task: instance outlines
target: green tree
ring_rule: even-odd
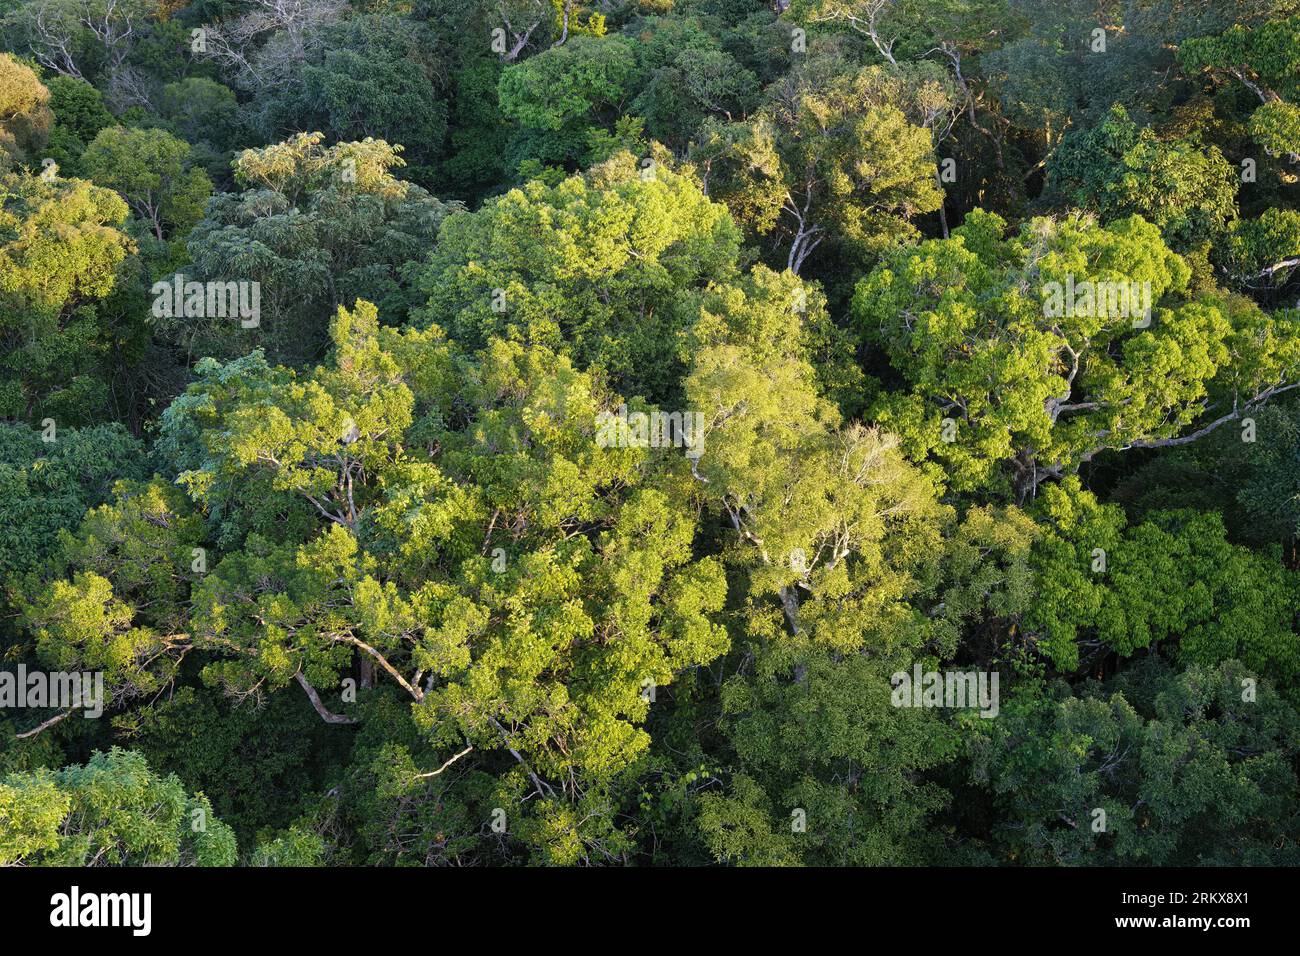
[[[53,121],[50,105],[50,92],[40,81],[35,72],[8,54],[0,54],[0,165],[8,167],[21,163],[34,165],[39,158],[39,152],[48,142]]]
[[[231,829],[214,816],[208,800],[201,794],[191,795],[175,775],[162,778],[152,772],[140,754],[115,748],[108,752],[95,754],[85,765],[70,765],[60,770],[10,774],[0,780],[0,861],[6,865],[67,866],[232,866],[236,861],[236,843]]]
[[[379,326],[374,306],[361,302],[354,311],[340,310],[332,328],[336,350],[329,364],[301,377],[251,358],[228,369],[204,362],[200,380],[165,416],[166,454],[199,464],[178,476],[193,506],[163,481],[120,489],[117,502],[88,516],[79,535],[65,546],[70,573],[36,594],[26,615],[41,655],[62,663],[104,666],[103,654],[114,649],[106,681],[122,703],[175,678],[175,661],[194,650],[208,655],[202,679],[240,699],[296,684],[330,725],[357,722],[323,696],[357,665],[368,688],[381,672],[407,703],[416,722],[445,755],[476,751],[503,766],[499,800],[510,799],[522,839],[550,862],[619,855],[625,842],[608,808],[608,789],[646,747],[644,683],[667,687],[680,670],[706,663],[726,651],[726,632],[711,620],[724,601],[725,581],[716,560],[693,558],[694,512],[669,506],[668,490],[642,478],[643,448],[601,448],[594,439],[597,404],[590,379],[550,352],[495,340],[462,374],[437,330],[400,332]],[[199,514],[221,517],[255,499],[273,526],[263,535],[236,516],[213,529],[222,543],[201,575],[190,558],[208,532]],[[456,422],[453,403],[466,400],[470,419]]]
[[[1300,637],[1292,628],[1300,598],[1300,580],[1282,565],[1276,549],[1254,552],[1228,542],[1220,516],[1187,511],[1153,512],[1142,523],[1127,527],[1121,508],[1101,504],[1073,478],[1062,485],[1045,487],[1038,504],[1047,533],[1035,544],[1034,565],[1038,595],[1024,622],[1024,636],[1062,671],[1070,672],[1112,650],[1124,658],[1163,642],[1171,656],[1189,663],[1216,665],[1228,659],[1239,660],[1289,693],[1300,667]]]
[[[1237,176],[1216,147],[1202,148],[1187,142],[1161,142],[1150,128],[1140,130],[1122,106],[1116,105],[1103,123],[1088,130],[1069,134],[1049,162],[1047,192],[1059,195],[1066,204],[1096,212],[1104,223],[1136,214],[1159,227],[1166,244],[1181,254],[1221,242],[1236,219]]]
[[[892,245],[917,236],[913,217],[938,210],[942,200],[930,133],[909,121],[884,74],[874,67],[855,71],[836,59],[823,57],[802,62],[764,94],[768,102],[751,121],[736,129],[706,127],[692,161],[705,169],[711,193],[724,201],[751,232],[784,252],[783,265],[798,274],[810,254],[828,238],[860,257],[876,255]]]
[[[967,738],[971,782],[989,799],[993,822],[985,838],[997,861],[1026,865],[1080,865],[1223,866],[1289,864],[1294,860],[1295,817],[1287,808],[1298,788],[1293,766],[1298,714],[1264,681],[1248,701],[1242,687],[1254,678],[1238,661],[1177,672],[1156,657],[1104,684],[1089,683],[1073,694],[1064,685],[1024,686],[1005,703],[1000,720],[971,720]]]
[[[202,167],[212,181],[225,186],[230,180],[232,151],[246,139],[246,119],[233,90],[217,81],[204,77],[189,77],[163,86],[158,97],[158,111],[172,134],[191,145],[191,163]]]
[[[399,147],[372,139],[324,147],[322,133],[300,134],[280,144],[241,152],[233,165],[238,192],[216,194],[186,242],[191,262],[183,269],[186,281],[241,281],[258,283],[260,318],[254,328],[227,317],[170,315],[159,322],[160,331],[190,356],[229,359],[261,347],[274,361],[301,364],[319,358],[328,342],[327,315],[341,303],[365,296],[380,304],[390,321],[401,322],[409,303],[403,267],[426,256],[445,214],[455,209],[393,174],[403,165]]]
[[[50,107],[54,115],[54,123],[50,131],[49,155],[57,164],[63,176],[85,176],[79,164],[87,144],[103,129],[114,124],[115,120],[104,104],[101,92],[84,80],[59,75],[51,78],[48,84],[50,92]]]
[[[143,478],[144,445],[116,424],[77,429],[69,428],[56,432],[57,441],[45,443],[40,432],[25,425],[5,424],[0,425],[0,578],[37,569],[58,549],[60,529],[75,530],[87,510],[108,500],[114,483],[121,478]]]
[[[468,348],[480,348],[493,334],[569,352],[580,367],[604,369],[619,392],[668,402],[681,373],[684,332],[697,318],[702,290],[709,282],[729,278],[738,266],[740,236],[724,206],[707,199],[691,179],[658,163],[638,169],[632,156],[624,153],[581,176],[573,176],[552,187],[538,180],[487,202],[479,211],[450,215],[418,284],[429,304],[414,315],[417,324],[436,323]]]
[[[1187,297],[1190,268],[1164,244],[1156,227],[1135,216],[1103,227],[1088,217],[1031,220],[1009,239],[1001,218],[979,211],[950,237],[896,252],[858,284],[853,303],[854,319],[869,341],[880,343],[911,392],[882,395],[874,415],[901,436],[912,455],[932,454],[956,491],[996,485],[1008,479],[1021,499],[1031,495],[1043,479],[1070,473],[1103,451],[1185,445],[1244,415],[1297,383],[1300,344],[1294,317],[1286,311],[1267,316],[1251,302],[1216,293]]]
[[[582,155],[590,129],[611,123],[627,97],[629,84],[637,64],[631,44],[620,37],[575,36],[561,46],[556,46],[502,71],[497,92],[502,114],[520,124],[521,132],[511,150],[516,163],[529,160],[572,167]]]
[[[114,192],[81,180],[46,179],[23,173],[0,177],[0,353],[0,414],[10,419],[41,421],[51,415],[57,423],[74,424],[98,417],[108,405],[107,384],[99,374],[110,339],[95,305],[113,291],[123,264],[134,245],[120,229],[127,217],[127,206]]]
[[[655,16],[632,24],[625,31],[636,39],[640,90],[632,104],[632,110],[645,119],[648,135],[676,150],[684,150],[708,117],[727,122],[742,120],[759,103],[761,81],[697,21]]]
[[[447,109],[439,78],[446,67],[432,51],[437,41],[412,22],[387,15],[362,15],[322,29],[318,49],[272,92],[261,97],[261,126],[272,142],[304,129],[321,131],[334,142],[358,141],[370,138],[401,144],[417,181],[426,181],[423,171],[441,151],[447,127]]]
[[[1296,62],[1300,54],[1300,17],[1269,21],[1249,29],[1239,23],[1218,36],[1193,38],[1180,45],[1177,62],[1188,72],[1210,71],[1235,78],[1259,99],[1260,105],[1250,117],[1250,132],[1255,142],[1272,153],[1289,155],[1293,160],[1300,155],[1300,108],[1297,104]]]
[[[90,179],[119,193],[160,242],[185,235],[200,218],[213,186],[206,173],[190,164],[190,146],[163,130],[115,126],[102,129],[89,144],[81,158],[81,165]]]

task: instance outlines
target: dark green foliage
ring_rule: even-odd
[[[117,424],[57,431],[55,441],[43,442],[40,430],[23,425],[0,425],[0,578],[39,568],[59,544],[59,531],[76,529],[87,510],[108,500],[116,480],[145,478],[144,446]]]

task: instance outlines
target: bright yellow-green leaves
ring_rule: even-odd
[[[60,791],[51,778],[33,776],[9,776],[0,782],[0,848],[0,865],[14,865],[57,849],[60,843],[59,827],[71,808],[71,795]]]
[[[194,549],[202,540],[203,527],[176,489],[156,480],[147,483],[119,482],[112,502],[89,511],[75,535],[63,531],[56,567],[72,569],[69,579],[34,577],[26,582],[22,605],[24,625],[35,638],[38,657],[57,670],[104,671],[105,694],[118,704],[153,693],[175,678],[180,661],[191,645],[189,630],[189,591],[206,556]]]
[[[1104,227],[1087,217],[1027,222],[1015,237],[1002,241],[1000,218],[975,212],[951,239],[929,241],[914,250],[900,250],[859,283],[852,308],[865,337],[881,343],[913,391],[885,396],[875,408],[880,421],[899,432],[912,455],[930,454],[941,466],[939,474],[955,491],[997,486],[1010,479],[1019,494],[1030,494],[1042,478],[1070,472],[1101,451],[1162,443],[1219,414],[1260,402],[1300,374],[1295,345],[1300,328],[1284,313],[1270,319],[1246,303],[1213,295],[1186,299],[1189,267],[1166,247],[1155,227],[1136,216]]]
[[[478,212],[450,215],[420,283],[429,303],[417,316],[418,323],[437,323],[467,347],[479,348],[495,335],[569,354],[581,369],[604,371],[621,394],[663,400],[671,394],[681,368],[676,355],[683,335],[698,313],[700,291],[708,282],[730,278],[736,270],[740,236],[724,206],[707,199],[693,181],[660,163],[639,168],[630,154],[620,154],[582,176],[569,177],[553,187],[536,180],[487,202]]]
[[[642,727],[656,693],[664,693],[682,671],[711,662],[727,651],[731,638],[717,620],[728,591],[721,562],[694,554],[697,510],[673,491],[694,480],[679,450],[600,446],[595,440],[597,414],[621,400],[596,388],[592,376],[545,348],[494,338],[475,356],[451,346],[437,329],[399,331],[379,325],[375,306],[362,301],[335,316],[330,360],[308,373],[270,367],[257,355],[222,368],[213,362],[168,413],[162,445],[180,471],[177,481],[205,522],[194,524],[179,493],[159,483],[119,491],[116,506],[91,515],[66,553],[75,575],[56,584],[43,620],[63,622],[62,646],[78,649],[152,636],[164,622],[184,629],[184,644],[203,655],[203,678],[237,698],[257,697],[298,682],[327,722],[355,721],[361,715],[339,691],[360,661],[379,682],[405,697],[433,744],[501,755],[526,790],[537,789],[546,802],[532,825],[545,829],[568,817],[567,801],[587,800],[644,754],[651,740]],[[176,561],[209,532],[218,538],[201,574],[188,574]],[[120,523],[152,515],[169,530],[123,534]],[[152,588],[168,599],[154,606],[143,595]],[[565,836],[585,846],[586,830]]]
[[[743,283],[713,290],[694,333],[693,365],[684,383],[689,406],[704,414],[705,451],[696,469],[706,498],[732,526],[737,555],[749,573],[756,594],[778,594],[790,629],[798,634],[808,625],[799,619],[800,594],[827,592],[849,604],[849,596],[876,606],[897,584],[885,569],[884,553],[908,536],[903,529],[937,515],[933,485],[901,456],[895,437],[859,423],[841,426],[839,412],[819,394],[807,343],[819,336],[820,304],[790,272],[779,276],[761,268]],[[817,640],[845,649],[860,646],[862,630],[837,623],[812,630]],[[831,365],[841,360],[848,344],[840,343],[825,356]]]
[[[0,55],[0,165],[9,168],[18,163],[33,164],[38,158],[36,154],[47,142],[54,119],[49,106],[50,92],[41,82],[35,72],[8,53]]]
[[[747,123],[706,125],[692,158],[714,185],[710,193],[722,198],[754,236],[779,241],[786,267],[798,273],[823,240],[839,243],[859,261],[917,234],[911,218],[940,208],[941,200],[930,132],[903,111],[911,99],[925,113],[942,96],[922,82],[912,88],[875,67],[856,69],[835,57],[812,57],[800,63],[769,92],[769,104]]]
[[[318,133],[300,133],[282,142],[259,149],[244,150],[234,159],[233,167],[236,181],[246,188],[264,189],[279,193],[296,202],[312,190],[346,183],[359,192],[376,194],[388,200],[401,199],[411,187],[393,176],[390,171],[405,165],[399,154],[401,147],[373,139],[323,146],[324,135]]]
[[[0,176],[0,354],[0,413],[12,418],[41,420],[37,412],[58,414],[66,421],[85,420],[88,411],[103,403],[105,386],[89,374],[99,361],[106,334],[89,306],[113,292],[121,265],[135,246],[120,228],[127,218],[127,206],[115,193],[82,180],[46,179],[24,172]]]

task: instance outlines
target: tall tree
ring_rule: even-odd
[[[1300,385],[1300,339],[1295,317],[1286,311],[1267,316],[1251,302],[1220,294],[1186,295],[1191,269],[1165,245],[1156,227],[1137,216],[1102,227],[1091,218],[1034,219],[1008,239],[1001,218],[979,211],[947,240],[933,240],[895,254],[859,283],[852,308],[866,338],[881,345],[912,392],[882,395],[875,412],[918,455],[931,453],[956,491],[1010,482],[1021,499],[1032,496],[1042,479],[1070,473],[1102,452],[1179,446],[1244,417],[1274,396]]]

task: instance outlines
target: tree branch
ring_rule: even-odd
[[[36,736],[70,716],[77,711],[77,707],[63,712],[47,720],[31,730],[21,733],[15,735],[17,739],[28,739]]]
[[[462,757],[466,755],[474,749],[471,744],[462,751],[456,754],[443,763],[438,769],[430,772],[417,774],[415,779],[426,779],[440,774]]]
[[[333,713],[324,706],[317,692],[306,679],[300,670],[294,676],[307,695],[313,707],[326,723],[335,724],[353,724],[360,723],[358,719]]]

